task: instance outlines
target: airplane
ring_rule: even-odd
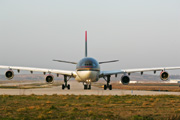
[[[116,62],[119,60],[115,60],[99,62],[95,59],[91,57],[88,57],[87,52],[87,31],[85,31],[85,57],[83,58],[78,62],[74,62],[59,60],[54,60],[52,61],[67,63],[76,65],[76,70],[72,71],[65,70],[51,69],[38,68],[28,67],[8,66],[0,65],[0,68],[3,69],[8,69],[5,73],[6,78],[10,80],[13,79],[14,75],[14,70],[17,70],[18,74],[21,70],[30,71],[31,74],[33,74],[33,72],[42,72],[42,73],[47,76],[45,78],[45,81],[48,83],[53,83],[54,79],[54,75],[52,73],[56,74],[57,76],[62,75],[64,76],[64,84],[62,84],[62,87],[63,91],[66,87],[69,91],[70,87],[70,83],[69,85],[68,82],[70,79],[71,78],[75,78],[78,82],[82,82],[84,86],[84,90],[90,90],[91,88],[91,84],[92,82],[96,82],[101,78],[103,78],[106,82],[106,84],[104,86],[104,90],[108,90],[106,89],[112,90],[112,86],[110,83],[111,79],[110,79],[112,75],[115,75],[117,77],[118,74],[122,74],[121,81],[122,84],[124,85],[128,85],[130,81],[130,74],[133,73],[140,72],[142,76],[144,74],[142,73],[149,71],[153,71],[154,73],[154,75],[157,71],[161,71],[160,75],[160,79],[164,81],[167,81],[169,77],[169,73],[166,71],[169,70],[180,69],[180,67],[168,67],[150,68],[130,69],[123,69],[115,71],[101,71],[100,66],[100,64]],[[46,75],[46,74],[47,73],[49,74]]]

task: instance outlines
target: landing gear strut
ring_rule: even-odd
[[[83,83],[84,85],[84,90],[88,90],[89,89],[90,91],[91,87],[91,83],[87,84],[89,83]]]
[[[112,76],[108,75],[107,77],[107,81],[105,78],[106,77],[103,77],[107,83],[105,86],[104,84],[104,89],[105,91],[108,87],[110,91],[111,89],[112,91],[112,85],[109,84],[110,82],[110,77]]]
[[[68,76],[64,75],[64,84],[62,84],[62,89],[64,90],[66,87],[69,91],[70,89],[70,84],[67,84],[67,80],[68,82],[67,77]]]

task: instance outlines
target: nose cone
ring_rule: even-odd
[[[79,78],[80,78],[82,82],[94,82],[98,81],[99,76],[99,72],[97,71],[77,71],[77,74]]]

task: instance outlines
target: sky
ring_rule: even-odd
[[[178,0],[0,0],[0,65],[22,66],[68,70],[75,70],[75,65],[70,64],[53,62],[52,60],[55,59],[65,60],[77,62],[85,56],[85,39],[85,30],[88,30],[88,56],[96,59],[99,61],[104,61],[118,59],[120,62],[100,65],[102,70],[115,70],[135,68],[166,67],[180,66],[180,1]],[[172,74],[180,74],[180,71],[171,71]]]

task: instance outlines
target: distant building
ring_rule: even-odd
[[[138,81],[130,81],[130,83],[138,83]],[[121,84],[121,81],[118,82]]]
[[[164,82],[167,83],[180,83],[180,80],[178,79],[169,79],[171,80]]]

